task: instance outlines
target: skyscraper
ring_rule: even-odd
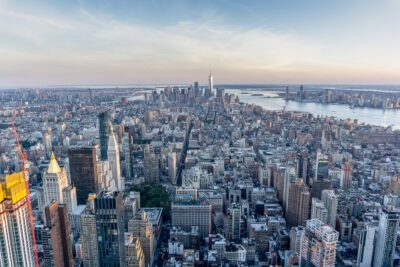
[[[351,187],[352,181],[352,163],[347,161],[343,163],[342,164],[340,182],[341,188],[346,192],[348,192]]]
[[[330,226],[324,223],[317,219],[314,219],[307,221],[307,224],[305,234],[302,240],[301,251],[301,255],[300,266],[309,267],[307,266],[316,267],[334,267],[336,263],[336,246],[338,239],[338,232],[336,231]]]
[[[213,96],[214,94],[214,90],[213,77],[211,71],[210,72],[208,79],[208,87],[210,96]]]
[[[176,185],[176,180],[177,162],[177,156],[175,152],[173,152],[168,154],[168,174],[170,182],[174,185]]]
[[[33,230],[31,229],[30,218],[30,210],[29,210],[25,180],[23,172],[19,172],[10,175],[6,175],[5,180],[0,186],[0,224],[1,228],[0,233],[0,266],[14,266],[31,267],[35,266],[34,243]]]
[[[111,131],[109,135],[108,146],[107,154],[111,172],[112,172],[113,179],[115,182],[117,190],[122,191],[124,190],[125,186],[125,182],[122,176],[121,175],[120,160],[120,156],[118,144],[115,137],[114,133],[111,127]]]
[[[334,191],[332,190],[323,190],[321,196],[321,200],[324,204],[328,212],[328,224],[330,224],[334,229],[336,225],[337,208],[338,204],[338,199]]]
[[[125,266],[124,218],[124,214],[122,202],[122,193],[118,191],[113,192],[101,191],[95,199],[95,209],[98,243],[98,248],[99,266]]]
[[[43,250],[44,267],[50,267],[54,266],[59,267],[72,267],[73,265],[72,246],[70,232],[71,230],[68,215],[68,207],[64,204],[58,204],[56,199],[45,207],[45,226],[42,230]]]
[[[71,147],[68,152],[71,180],[72,184],[76,186],[77,198],[78,204],[86,204],[87,198],[90,193],[97,193],[99,189],[98,190],[99,183],[97,167],[97,157],[96,146],[84,146],[80,147]]]
[[[375,247],[374,254],[374,267],[393,266],[393,259],[395,251],[397,237],[397,233],[399,225],[400,214],[399,210],[395,209],[390,206],[382,208],[380,213],[378,234]]]
[[[81,231],[80,235],[81,247],[81,252],[82,262],[85,267],[95,267],[99,266],[98,251],[98,240],[96,222],[96,217],[94,207],[94,200],[97,196],[94,194],[90,194],[88,198],[87,206],[84,212],[81,216]]]
[[[155,182],[159,182],[160,176],[159,163],[159,159],[157,155],[152,151],[152,147],[150,145],[146,145],[144,149],[144,157],[143,161],[144,169],[144,178],[145,182],[149,182],[153,183]]]
[[[304,183],[302,179],[296,179],[295,183],[291,183],[289,186],[288,195],[288,203],[290,203],[287,208],[286,213],[287,224],[290,226],[305,226],[308,219],[310,208],[310,193],[307,186]]]
[[[106,160],[108,158],[107,151],[108,142],[109,134],[110,131],[109,128],[110,117],[108,111],[103,111],[105,112],[101,112],[98,116],[98,126],[100,145],[100,155],[102,160]]]
[[[43,176],[43,189],[44,205],[49,205],[54,199],[59,203],[67,204],[68,210],[70,213],[77,206],[76,193],[76,188],[69,185],[66,170],[63,168],[61,169],[57,161],[53,152],[52,151],[50,163],[47,170]]]

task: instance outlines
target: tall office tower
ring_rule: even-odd
[[[115,181],[116,187],[118,191],[124,191],[125,187],[125,183],[124,179],[121,175],[120,160],[119,148],[114,133],[111,127],[111,131],[109,135],[108,148],[107,152],[109,164],[110,164],[110,169],[112,173],[113,179]]]
[[[325,224],[317,219],[314,219],[307,221],[307,224],[305,234],[302,240],[301,251],[301,255],[300,266],[327,267],[334,267],[336,263],[336,247],[338,240],[338,232],[334,230],[331,226]]]
[[[208,78],[208,87],[210,96],[213,96],[215,94],[214,91],[213,77],[211,72],[210,70],[210,74]]]
[[[285,90],[285,100],[288,101],[289,99],[289,87],[287,86]]]
[[[360,232],[359,243],[358,247],[357,260],[357,265],[355,266],[364,267],[368,267],[373,266],[373,259],[374,245],[376,230],[378,229],[378,225],[374,223],[366,223],[362,228]]]
[[[324,180],[328,178],[329,176],[329,163],[327,159],[326,160],[326,156],[318,152],[317,155],[316,165],[315,174],[315,179],[313,180]]]
[[[350,188],[351,190],[352,178],[352,163],[347,161],[341,164],[341,171],[340,184],[342,189],[346,192],[348,192]]]
[[[325,206],[323,202],[317,198],[312,198],[311,213],[311,219],[317,219],[323,222],[324,223],[328,223],[328,211]]]
[[[300,88],[298,97],[299,101],[303,101],[305,98],[305,93],[303,85],[301,85]]]
[[[328,224],[330,224],[334,229],[336,225],[337,208],[338,204],[338,198],[334,191],[335,190],[323,190],[321,196],[321,200],[324,204],[328,212]]]
[[[304,183],[302,179],[296,179],[295,183],[289,184],[288,199],[288,203],[290,203],[286,211],[286,216],[288,226],[305,226],[308,219],[310,208],[310,193],[307,186]]]
[[[199,235],[204,238],[208,236],[211,232],[211,214],[212,208],[210,204],[204,202],[194,201],[189,202],[174,202],[171,208],[172,222],[172,226],[181,227],[185,231],[191,232],[192,226],[199,226]]]
[[[81,231],[80,235],[81,247],[81,254],[83,266],[91,267],[95,267],[99,266],[98,251],[98,239],[96,221],[96,217],[94,207],[94,199],[96,198],[96,194],[89,194],[87,205],[84,212],[81,216]]]
[[[303,238],[305,231],[304,227],[292,227],[289,234],[290,236],[290,250],[298,253],[298,255],[300,255],[302,238]]]
[[[297,155],[297,174],[298,178],[302,178],[305,182],[306,184],[310,186],[311,185],[310,178],[310,159],[309,159],[307,151],[303,151]]]
[[[374,254],[374,267],[393,266],[393,259],[395,251],[397,237],[397,233],[399,226],[400,214],[399,210],[395,209],[390,206],[382,208],[380,213],[378,234],[375,247]]]
[[[50,132],[45,132],[47,133],[44,133],[43,137],[43,141],[45,149],[47,153],[51,153],[52,151],[52,136]]]
[[[168,173],[170,182],[174,185],[176,185],[176,181],[177,163],[177,156],[175,152],[173,152],[168,154]]]
[[[90,193],[96,193],[99,191],[98,187],[99,183],[97,167],[97,154],[96,150],[97,146],[84,146],[82,147],[71,147],[68,151],[69,160],[69,164],[71,179],[72,184],[76,186],[77,200],[78,204],[84,205],[85,204]]]
[[[98,196],[94,199],[98,241],[99,266],[125,266],[124,227],[124,217],[122,201],[122,192],[118,191],[111,192],[103,191],[98,194]]]
[[[144,169],[144,178],[145,182],[156,183],[158,183],[160,178],[159,162],[159,158],[158,157],[155,153],[151,151],[151,149],[150,145],[146,145],[144,149],[144,157],[143,161]]]
[[[105,112],[101,112],[98,116],[98,126],[100,145],[100,156],[102,160],[107,160],[108,156],[107,154],[108,144],[108,140],[110,131],[109,127],[110,117],[108,111],[103,111]]]
[[[44,205],[47,205],[53,201],[51,200],[55,200],[59,203],[67,204],[68,210],[70,213],[75,209],[77,205],[76,194],[76,188],[69,185],[67,174],[65,168],[61,169],[57,161],[53,152],[52,151],[51,156],[50,163],[47,170],[43,176],[43,189]]]
[[[196,98],[201,97],[202,97],[201,92],[199,87],[199,83],[198,82],[194,82],[194,88],[195,96]]]
[[[134,143],[135,133],[134,129],[133,127],[129,127],[126,132],[126,133],[123,138],[123,152],[125,159],[124,164],[125,172],[125,176],[128,180],[132,181],[133,177],[133,155],[132,157]]]
[[[135,237],[131,234],[129,233],[125,233],[125,247],[126,267],[144,267],[145,265],[145,259],[142,247],[139,238]]]
[[[57,200],[54,200],[45,207],[45,226],[42,230],[43,250],[43,260],[44,258],[43,266],[53,267],[51,266],[62,267],[72,267],[74,262],[73,261],[70,224],[68,216],[68,207],[64,204],[58,204]]]
[[[136,214],[135,218],[130,220],[128,223],[128,232],[132,233],[133,236],[139,238],[141,246],[143,250],[145,261],[145,266],[152,266],[154,259],[154,255],[156,247],[156,241],[153,230],[152,224],[150,223],[146,212],[141,212]]]
[[[5,181],[0,184],[0,224],[1,228],[0,233],[0,266],[14,266],[31,267],[35,266],[34,244],[34,240],[32,235],[33,231],[30,221],[30,210],[28,204],[26,184],[23,172],[20,172],[5,176]]]

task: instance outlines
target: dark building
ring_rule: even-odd
[[[329,180],[316,180],[314,181],[313,181],[311,189],[311,198],[315,197],[321,199],[321,194],[323,190],[332,188],[332,182]]]
[[[122,193],[119,191],[111,192],[103,191],[98,194],[95,200],[95,209],[96,223],[98,238],[98,244],[99,266],[125,266],[124,227],[124,212],[122,200]]]
[[[69,160],[69,164],[72,184],[76,186],[77,196],[77,200],[78,204],[82,205],[86,204],[89,193],[98,193],[98,187],[97,156],[96,145],[93,146],[89,146],[71,147],[68,152]]]
[[[298,178],[302,178],[306,183],[308,185],[310,185],[311,167],[310,159],[309,159],[307,151],[303,151],[297,155],[297,168]]]
[[[100,155],[102,160],[106,160],[107,158],[108,139],[109,137],[109,123],[110,121],[109,114],[106,110],[105,112],[101,112],[98,116],[99,137],[100,139]]]
[[[72,245],[70,235],[70,226],[67,206],[63,204],[60,204],[55,200],[45,207],[45,226],[42,230],[43,258],[43,266],[72,267],[73,265]]]

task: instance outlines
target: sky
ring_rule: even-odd
[[[311,83],[342,84],[400,84],[400,0],[337,0],[333,1],[315,0],[197,0],[129,0],[97,1],[73,0],[28,0],[22,1],[0,0],[0,87],[72,85],[135,84],[207,82],[207,75],[212,71],[215,83],[269,83],[290,84]]]

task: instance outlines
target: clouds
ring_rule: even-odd
[[[391,67],[382,72],[382,66],[386,65],[382,59],[391,51],[376,53],[370,57],[365,57],[372,49],[369,43],[355,52],[350,45],[346,51],[338,51],[328,42],[314,39],[294,31],[283,32],[265,25],[250,27],[244,25],[228,23],[218,13],[218,19],[191,20],[187,19],[174,21],[170,23],[152,23],[153,17],[149,16],[148,20],[126,20],[113,11],[108,12],[93,10],[77,5],[69,13],[54,9],[29,12],[18,6],[4,6],[4,2],[0,2],[0,85],[23,85],[127,83],[184,82],[206,79],[207,70],[212,68],[218,82],[290,83],[297,82],[361,82],[365,74],[376,74],[374,82],[385,82],[395,77],[395,70],[400,70],[398,63],[388,65]],[[377,70],[373,65],[381,67]]]

